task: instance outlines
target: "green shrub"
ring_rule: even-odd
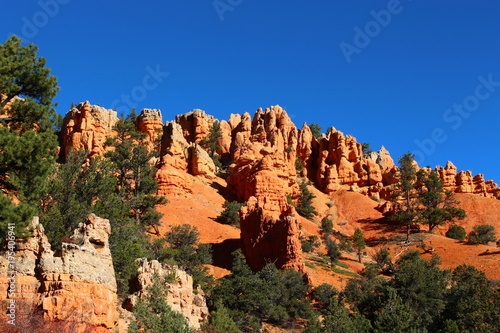
[[[341,252],[337,243],[329,238],[328,237],[325,241],[325,243],[327,250],[327,254],[330,259],[332,264],[336,262],[340,257],[341,256]]]
[[[323,283],[323,284],[317,287],[313,290],[312,295],[313,300],[317,301],[319,304],[321,308],[327,308],[332,298],[337,296],[338,295],[338,291],[332,285],[325,283]]]
[[[324,217],[321,222],[321,230],[324,235],[331,235],[333,232],[333,220],[327,217]]]
[[[187,333],[193,332],[185,318],[179,313],[171,309],[166,300],[168,292],[165,279],[155,275],[153,278],[154,283],[147,288],[148,292],[145,296],[140,299],[134,308],[133,312],[135,316],[135,320],[131,322],[129,332],[144,332]]]
[[[239,209],[246,204],[235,201],[225,201],[224,205],[222,206],[225,208],[221,213],[220,217],[219,218],[220,222],[231,225],[235,226],[239,226],[240,219],[239,216]]]
[[[313,249],[312,244],[307,240],[302,240],[301,243],[302,251],[306,253],[308,253],[312,251]]]
[[[304,167],[302,159],[301,159],[297,157],[295,161],[295,166],[297,173],[301,174],[300,173],[304,170]]]
[[[446,233],[446,237],[462,241],[464,240],[466,236],[466,232],[464,228],[455,224],[451,225]]]
[[[296,208],[298,214],[308,219],[311,219],[318,214],[312,205],[312,201],[316,196],[312,193],[311,193],[307,187],[307,183],[303,181],[300,185],[300,192],[301,190]]]
[[[489,244],[487,243],[492,242],[496,241],[495,233],[494,231],[494,227],[491,225],[477,225],[473,227],[473,231],[471,231],[468,235],[468,243],[473,244]]]

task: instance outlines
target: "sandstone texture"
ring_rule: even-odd
[[[146,143],[149,151],[152,151],[155,147],[157,142],[161,137],[162,132],[163,128],[162,115],[160,109],[143,109],[139,115],[136,120],[136,129],[141,132],[146,134],[147,138]]]
[[[364,153],[362,145],[351,135],[346,135],[332,126],[326,134],[315,137],[306,123],[298,130],[284,109],[279,106],[273,106],[264,110],[259,108],[252,117],[249,113],[232,114],[229,119],[220,121],[221,135],[217,142],[218,148],[216,152],[221,158],[227,183],[227,189],[241,202],[251,203],[240,211],[241,244],[249,262],[254,269],[261,267],[263,258],[277,262],[280,267],[294,267],[300,271],[306,271],[301,263],[300,230],[295,209],[288,203],[287,196],[296,202],[299,192],[299,182],[308,181],[325,194],[331,195],[339,191],[351,191],[361,193],[381,202],[381,209],[388,212],[393,209],[388,202],[395,190],[394,186],[398,181],[398,168],[386,148],[382,146],[379,151]],[[198,108],[162,125],[161,111],[153,109],[144,109],[136,121],[137,129],[147,134],[149,147],[161,137],[159,159],[155,161],[159,186],[158,194],[171,198],[193,196],[194,183],[198,180],[210,183],[216,179],[217,168],[203,145],[216,119]],[[66,117],[63,141],[74,147],[92,147],[94,155],[102,153],[103,137],[114,134],[109,131],[116,116],[103,109],[85,102],[78,105]],[[469,193],[483,196],[500,198],[500,188],[491,181],[485,181],[481,174],[474,176],[468,171],[458,171],[450,161],[445,167],[436,168],[446,188],[458,193]],[[93,127],[100,134],[86,135],[84,129]]]
[[[106,138],[112,135],[112,129],[118,120],[116,111],[95,105],[91,105],[87,100],[79,104],[67,113],[64,119],[62,131],[62,149],[64,160],[72,149],[77,150],[86,150],[90,152],[90,157],[101,155],[105,152],[104,145]]]
[[[461,171],[457,172],[457,167],[449,160],[444,168],[439,166],[435,170],[439,174],[445,188],[446,189],[459,193],[464,193],[477,194],[486,197],[495,197],[500,199],[500,190],[497,184],[491,180],[485,181],[483,173],[473,176],[471,171]]]
[[[155,260],[149,261],[146,259],[138,259],[137,262],[139,266],[138,275],[135,279],[134,284],[136,289],[134,294],[129,297],[126,303],[129,310],[132,310],[134,306],[140,298],[147,294],[147,288],[153,283],[155,278],[162,278],[169,275],[174,275],[174,282],[165,284],[168,290],[167,302],[173,310],[182,314],[194,329],[199,329],[202,323],[208,319],[209,313],[203,291],[199,288],[193,289],[193,278],[184,271],[179,269],[175,266],[170,266],[166,264],[162,264]]]
[[[33,231],[33,237],[16,241],[15,261],[17,273],[17,287],[20,291],[13,297],[33,308],[42,308],[45,320],[65,320],[88,324],[97,326],[96,330],[106,332],[111,331],[118,321],[116,284],[111,255],[108,244],[108,238],[110,234],[110,226],[109,221],[90,214],[85,222],[80,224],[71,239],[73,243],[63,243],[61,251],[57,254],[52,251],[42,225],[38,223],[38,218],[34,218],[30,226]],[[9,301],[5,298],[8,287],[9,267],[6,252],[0,256],[0,289],[2,293],[2,304]]]
[[[185,139],[181,125],[173,121],[167,122],[163,129],[163,134],[161,139],[160,158],[157,165],[158,169],[156,176],[159,186],[158,194],[166,196],[181,196],[192,193],[191,186],[193,175],[202,176],[208,179],[214,179],[216,169],[213,161],[205,150],[200,147],[197,143],[190,143]]]

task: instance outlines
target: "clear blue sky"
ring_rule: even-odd
[[[137,111],[146,108],[161,108],[165,121],[196,108],[203,109],[220,119],[227,119],[231,113],[253,112],[258,108],[279,104],[287,110],[295,124],[300,128],[304,122],[319,124],[323,129],[332,126],[377,149],[384,144],[395,159],[408,151],[416,152],[421,165],[443,165],[451,159],[460,170],[469,170],[500,182],[499,158],[500,90],[500,1],[408,1],[296,1],[255,0],[183,1],[153,0],[143,1],[49,0],[33,1],[1,0],[0,33],[2,42],[12,33],[39,45],[39,54],[47,58],[49,67],[58,78],[61,89],[56,99],[59,113],[67,112],[72,101],[76,103],[86,100],[110,108],[116,106],[121,111],[130,110],[129,105],[136,105]]]

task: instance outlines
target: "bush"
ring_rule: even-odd
[[[333,220],[327,217],[324,217],[321,222],[321,229],[324,235],[331,235],[333,231]]]
[[[327,250],[327,254],[330,259],[332,264],[340,258],[341,254],[341,252],[337,243],[329,238],[328,237],[325,241],[325,243]]]
[[[306,253],[308,253],[312,251],[313,249],[313,247],[311,243],[307,240],[302,240],[301,243],[302,251]]]
[[[239,216],[239,211],[242,206],[244,206],[244,203],[240,203],[236,201],[225,201],[224,205],[222,206],[225,208],[221,213],[219,219],[222,223],[237,226],[239,226],[240,219]]]
[[[302,159],[301,159],[297,157],[295,162],[295,166],[296,170],[300,175],[301,173],[304,169],[304,167]]]
[[[387,268],[392,266],[392,260],[390,256],[390,252],[389,252],[388,248],[382,248],[375,254],[375,258],[374,258],[379,267],[384,272]]]
[[[494,229],[495,228],[491,225],[477,225],[473,227],[473,231],[471,231],[468,235],[468,243],[473,244],[487,244],[490,242],[495,242],[496,240]]]
[[[332,298],[337,296],[338,295],[338,291],[332,285],[325,283],[313,289],[312,296],[313,300],[314,300],[318,302],[321,308],[327,308]]]
[[[318,237],[315,235],[310,235],[308,238],[301,241],[302,249],[302,251],[308,253],[314,251],[314,247],[315,248],[319,246]]]
[[[307,183],[303,181],[300,185],[300,190],[301,192],[299,196],[298,202],[296,206],[296,210],[298,214],[308,219],[311,219],[318,214],[312,205],[312,201],[316,196],[312,193],[311,193],[307,187]]]
[[[308,318],[312,312],[312,308],[306,297],[310,286],[304,283],[302,274],[296,271],[288,269],[283,271],[278,270],[273,264],[267,264],[260,272],[254,273],[247,264],[241,251],[234,252],[235,258],[232,269],[232,274],[221,279],[219,284],[212,291],[213,302],[218,306],[217,311],[222,306],[228,309],[228,313],[241,331],[256,331],[260,329],[263,320],[276,324],[282,324],[287,321],[299,318]]]
[[[451,225],[446,233],[446,237],[462,241],[464,240],[466,236],[466,232],[464,228],[455,224]]]

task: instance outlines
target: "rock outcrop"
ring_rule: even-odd
[[[500,190],[497,184],[491,180],[485,181],[483,173],[473,176],[471,171],[461,171],[457,172],[457,169],[451,161],[448,161],[445,167],[438,166],[435,170],[439,175],[443,184],[445,189],[453,191],[457,193],[464,193],[477,194],[486,197],[495,197],[500,199]]]
[[[136,129],[141,132],[146,134],[147,138],[146,143],[150,152],[155,147],[156,143],[161,137],[163,128],[162,115],[160,109],[143,109],[139,115],[136,120]]]
[[[240,211],[241,246],[247,260],[248,265],[254,270],[260,270],[268,263],[274,263],[279,269],[292,268],[304,274],[308,274],[304,265],[301,261],[302,257],[301,243],[299,239],[300,231],[299,222],[293,207],[288,204],[288,209],[283,211],[280,215],[273,214],[266,210],[263,203],[259,202],[256,197],[251,197],[247,202],[246,206],[242,207]]]
[[[215,178],[215,173],[216,169],[213,161],[205,150],[195,143],[189,143],[184,136],[181,125],[173,121],[165,124],[161,141],[160,155],[160,159],[157,165],[158,169],[156,176],[159,186],[158,194],[166,196],[182,196],[193,192],[190,185],[193,180],[191,175],[203,176],[209,179]]]
[[[295,147],[297,143],[297,131],[285,111],[281,107],[277,106],[268,109],[264,112],[259,109],[251,122],[248,114],[244,114],[235,128],[231,152],[235,161],[229,168],[230,174],[228,182],[241,201],[247,201],[246,207],[242,207],[240,214],[241,244],[248,263],[255,271],[261,268],[268,262],[275,262],[278,268],[293,268],[303,273],[307,272],[301,261],[302,252],[299,239],[300,231],[297,214],[292,206],[287,203],[287,194],[293,196],[297,194],[298,188],[296,181],[295,158]]]
[[[118,120],[116,111],[91,104],[87,101],[78,104],[68,112],[64,119],[62,131],[62,151],[64,160],[72,149],[77,150],[86,150],[90,152],[90,157],[101,155],[105,152],[104,147],[104,143],[107,137],[112,136],[112,129]]]
[[[181,115],[177,115],[175,120],[181,127],[183,131],[184,136],[188,142],[193,142],[198,144],[202,143],[200,142],[207,137],[213,124],[216,119],[212,116],[205,113],[205,111],[198,109],[192,111]]]
[[[20,239],[16,241],[15,263],[17,287],[19,291],[13,298],[26,303],[33,308],[42,308],[45,320],[63,320],[92,325],[96,327],[94,331],[110,332],[118,321],[116,284],[111,255],[108,244],[108,238],[110,234],[110,226],[109,221],[90,214],[85,222],[80,224],[71,238],[72,243],[63,243],[60,253],[54,253],[44,233],[43,226],[38,223],[38,218],[34,218],[29,228],[33,231],[33,237],[26,239]],[[9,268],[8,256],[3,253],[0,257],[0,289],[5,297],[8,286]],[[4,303],[9,300],[4,298],[0,300]]]
[[[147,294],[147,288],[154,282],[154,278],[163,278],[167,276],[174,276],[174,282],[170,282],[166,283],[168,293],[166,301],[174,311],[181,313],[188,321],[193,329],[199,329],[202,323],[208,319],[209,313],[204,294],[201,288],[193,289],[193,278],[184,271],[179,269],[175,266],[170,266],[166,264],[162,264],[155,260],[149,261],[146,259],[138,259],[137,262],[139,266],[138,275],[134,280],[135,293],[130,296],[126,302],[126,307],[131,311],[140,298]]]

